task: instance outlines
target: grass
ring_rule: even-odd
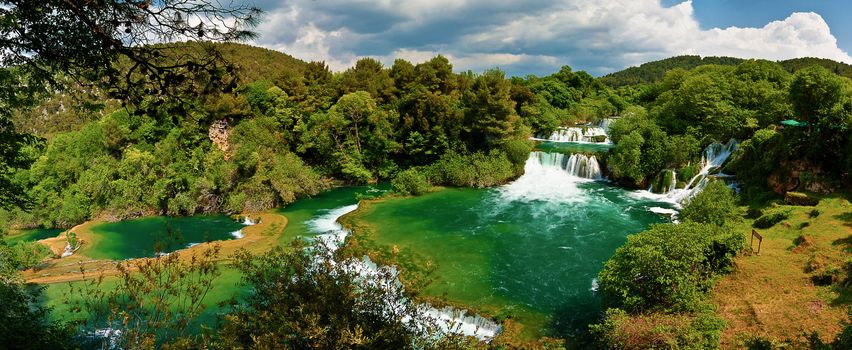
[[[852,205],[843,196],[835,195],[823,198],[816,207],[794,206],[774,204],[769,210],[789,211],[789,217],[768,229],[756,230],[764,237],[759,254],[746,254],[736,259],[736,271],[721,279],[712,292],[712,299],[718,307],[719,313],[727,322],[727,328],[722,334],[722,348],[742,348],[746,339],[757,337],[780,341],[802,337],[816,331],[824,341],[831,341],[841,330],[841,323],[848,318],[848,312],[852,298],[850,291],[834,286],[816,286],[813,278],[828,269],[841,267],[852,258],[850,251],[852,240]],[[750,234],[753,221],[747,218],[738,227],[743,233]],[[811,213],[816,209],[820,213],[815,216]],[[757,249],[756,239],[753,248]]]

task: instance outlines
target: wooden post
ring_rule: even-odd
[[[759,255],[761,248],[762,243],[762,239],[763,237],[753,229],[752,232],[752,234],[750,238],[750,246],[752,247],[752,251],[754,252],[753,245],[753,241],[754,237],[757,237],[759,241],[757,253],[755,254]]]

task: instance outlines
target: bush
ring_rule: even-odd
[[[430,189],[431,185],[428,180],[427,176],[423,174],[415,168],[412,168],[398,173],[391,181],[393,187],[396,192],[406,195],[410,194],[413,195],[419,195],[425,193]]]
[[[767,213],[760,217],[753,223],[753,228],[766,229],[773,227],[776,224],[788,218],[790,213],[786,211],[777,211],[775,212]]]
[[[733,257],[743,248],[744,240],[742,235],[714,225],[691,222],[681,224],[661,224],[652,226],[649,230],[628,237],[628,242],[618,249],[599,274],[600,292],[607,306],[621,308],[629,312],[644,310],[685,311],[694,310],[705,294],[711,287],[716,276],[729,272],[733,262]]]
[[[727,221],[737,220],[737,208],[733,191],[729,188],[721,181],[714,181],[707,185],[705,189],[697,195],[689,200],[681,212],[680,216],[687,221],[712,224],[719,226],[724,225]]]
[[[651,348],[666,349],[719,349],[721,332],[725,324],[713,311],[708,309],[694,315],[686,314],[671,314],[659,313],[631,315],[619,309],[608,309],[604,319],[600,324],[590,325],[590,329],[602,349],[647,349]]]
[[[815,218],[819,216],[820,215],[820,211],[818,209],[814,209],[809,212],[809,218]]]
[[[815,206],[819,204],[819,199],[817,198],[811,197],[804,193],[798,192],[787,192],[785,196],[785,203],[792,205],[805,206]]]
[[[464,155],[452,152],[445,154],[435,163],[429,167],[429,177],[432,183],[444,184],[454,186],[486,187],[503,184],[518,174],[519,169],[514,166],[505,153],[499,150],[493,150],[487,154],[479,153]]]
[[[15,270],[23,270],[33,268],[41,262],[52,253],[48,247],[37,242],[24,242],[9,246],[0,237],[0,276],[4,273],[10,273]]]

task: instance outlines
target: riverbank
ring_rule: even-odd
[[[104,259],[93,259],[88,253],[103,238],[92,231],[94,227],[104,223],[99,221],[92,221],[76,226],[55,237],[38,241],[49,247],[56,255],[61,255],[67,243],[66,236],[68,232],[74,232],[82,243],[82,247],[71,255],[60,258],[47,260],[35,268],[24,271],[22,275],[28,283],[49,284],[82,280],[88,278],[94,278],[100,275],[113,276],[117,274],[116,261]],[[200,243],[187,248],[174,251],[183,259],[191,259],[192,255],[199,253],[214,244],[220,247],[219,260],[223,262],[228,261],[239,249],[245,249],[253,253],[262,253],[276,246],[288,223],[287,218],[276,213],[267,212],[263,213],[243,214],[259,222],[255,225],[245,226],[241,230],[244,237],[237,239]]]

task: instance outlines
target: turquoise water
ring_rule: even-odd
[[[97,225],[91,228],[96,241],[86,244],[84,241],[83,251],[85,255],[95,259],[103,259],[120,260],[132,258],[152,257],[159,253],[168,253],[185,248],[192,244],[221,240],[234,239],[233,233],[243,228],[242,224],[225,215],[197,215],[189,217],[151,217]]]
[[[614,144],[606,143],[582,143],[560,142],[538,141],[534,147],[538,150],[547,152],[564,153],[576,153],[580,152],[587,153],[606,153],[610,148],[614,147]]]
[[[37,241],[48,238],[55,237],[65,230],[61,229],[31,229],[29,230],[25,230],[18,234],[12,235],[5,238],[6,242],[13,245],[23,242]]]
[[[310,220],[325,214],[334,209],[345,206],[356,204],[362,199],[378,197],[388,192],[391,186],[385,182],[377,185],[352,187],[340,187],[317,195],[311,198],[302,199],[283,208],[279,208],[276,212],[287,217],[288,222],[280,240],[281,244],[285,245],[297,237],[311,237],[320,233],[311,231]]]
[[[424,292],[429,295],[474,308],[491,316],[511,317],[525,325],[534,336],[549,334],[562,336],[582,331],[587,324],[596,320],[600,311],[600,300],[596,292],[596,275],[615,250],[626,241],[626,236],[643,230],[652,224],[669,220],[648,210],[653,207],[670,207],[664,203],[647,200],[602,181],[591,181],[573,177],[557,166],[539,163],[539,158],[532,157],[527,163],[525,175],[511,184],[495,189],[449,189],[416,197],[393,198],[371,204],[350,218],[369,230],[375,243],[430,262],[435,268],[435,280]]]

